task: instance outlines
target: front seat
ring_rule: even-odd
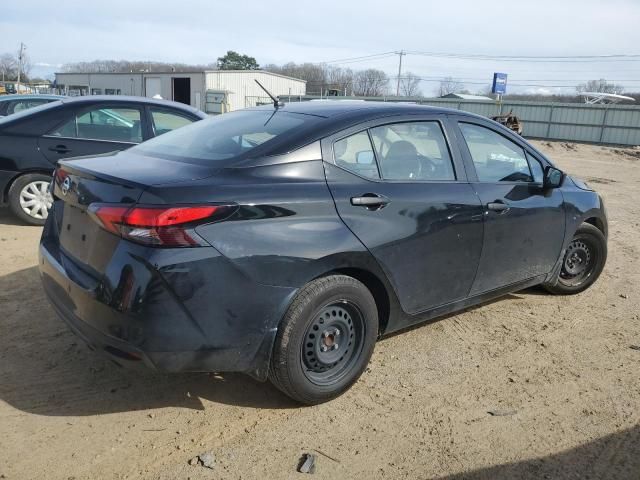
[[[402,140],[392,143],[382,163],[382,171],[385,179],[406,180],[419,178],[421,173],[421,164],[416,147],[410,142]]]

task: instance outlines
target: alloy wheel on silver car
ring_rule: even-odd
[[[20,192],[19,197],[19,202],[22,209],[29,216],[36,219],[46,219],[48,215],[48,211],[52,205],[53,199],[48,191],[49,183],[44,181],[34,181],[24,186]]]

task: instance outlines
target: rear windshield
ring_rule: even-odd
[[[201,163],[218,162],[233,159],[247,158],[251,153],[263,152],[268,149],[257,147],[266,147],[284,135],[308,126],[317,121],[318,117],[275,110],[245,110],[217,116],[203,120],[162,135],[136,146],[132,150],[138,153],[168,158],[172,160]]]

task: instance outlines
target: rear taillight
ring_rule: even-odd
[[[55,180],[60,186],[68,176],[68,174],[66,171],[62,170],[63,169],[59,167],[55,170],[54,177]]]
[[[189,205],[167,206],[95,204],[89,206],[89,212],[97,222],[110,232],[132,241],[148,245],[171,247],[186,247],[201,246],[207,244],[195,233],[194,229],[197,225],[217,221],[227,217],[234,208],[229,205]]]

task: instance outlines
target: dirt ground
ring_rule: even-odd
[[[306,478],[295,470],[302,452],[317,454],[316,478],[523,479],[640,479],[640,351],[631,347],[640,345],[640,150],[541,142],[536,144],[563,168],[593,184],[605,198],[610,224],[609,259],[602,277],[588,292],[572,297],[553,297],[533,288],[378,342],[369,370],[352,389],[338,400],[316,407],[298,408],[271,386],[240,375],[163,375],[123,371],[86,348],[55,316],[43,296],[36,269],[36,249],[41,228],[17,225],[5,210],[0,212],[0,479],[121,479],[125,478],[194,479]],[[216,456],[213,469],[189,465],[188,460],[208,450]]]

